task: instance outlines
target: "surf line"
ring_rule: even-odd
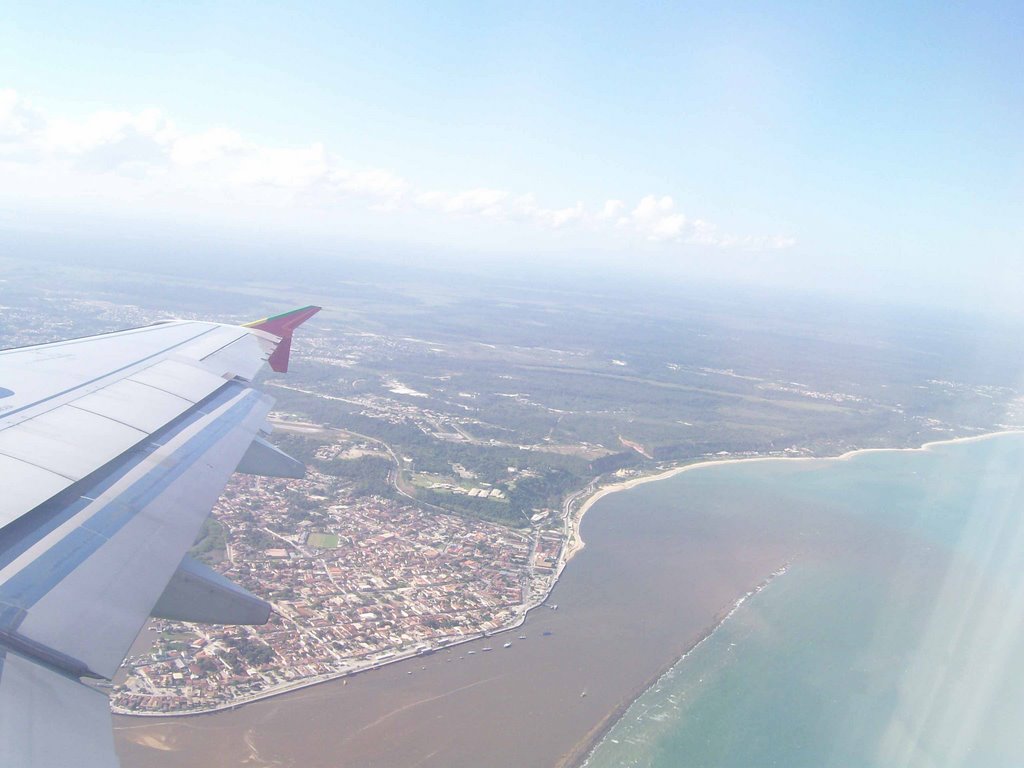
[[[683,662],[718,631],[749,599],[763,591],[777,578],[782,576],[788,572],[792,564],[787,562],[771,573],[753,588],[737,599],[730,608],[717,622],[707,629],[697,642],[680,656],[665,672],[660,675],[648,686],[616,717],[611,720],[603,731],[587,751],[583,760],[576,764],[581,768],[587,768],[593,755],[604,743],[615,726],[630,714],[646,694],[658,686],[677,671]]]

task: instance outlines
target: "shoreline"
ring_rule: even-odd
[[[522,626],[530,613],[546,604],[569,562],[587,546],[581,534],[582,522],[587,513],[601,498],[648,483],[669,478],[696,469],[749,462],[786,461],[843,461],[863,453],[898,451],[925,451],[937,446],[977,441],[1008,434],[1024,434],[1024,429],[1009,429],[976,435],[925,442],[920,447],[855,449],[836,456],[749,456],[733,458],[709,458],[597,487],[572,511],[571,506],[586,489],[571,494],[566,501],[565,523],[567,536],[553,576],[544,595],[533,602],[525,604],[511,623],[488,633],[478,632],[439,644],[433,651],[445,650],[489,636],[494,636],[515,630]],[[252,704],[319,685],[352,677],[420,656],[420,652],[413,650],[390,658],[316,677],[295,681],[233,701],[202,708],[162,712],[140,712],[111,707],[111,712],[119,716],[138,718],[162,718],[195,717],[237,710]],[[621,715],[613,717],[611,712],[609,722],[599,728],[598,739],[619,721]],[[691,649],[701,642],[725,620],[726,616],[712,625]],[[647,686],[621,710],[626,711],[651,685]],[[684,658],[684,654],[660,673],[659,677]],[[576,762],[559,762],[559,766],[579,766],[578,757]],[[750,593],[739,598],[744,601]]]
[[[567,552],[566,563],[586,546],[580,532],[584,515],[598,501],[608,495],[640,486],[647,483],[670,478],[685,472],[701,468],[747,462],[786,461],[847,461],[860,454],[891,452],[906,452],[929,451],[936,447],[981,441],[1001,436],[1024,434],[1024,429],[1004,429],[973,435],[925,442],[916,447],[870,448],[853,449],[836,456],[756,456],[737,458],[709,459],[599,487],[583,502],[572,516],[574,548]],[[763,590],[778,576],[784,575],[791,566],[787,563],[737,600],[729,611],[715,622],[695,643],[657,675],[632,699],[614,710],[590,733],[583,737],[577,746],[555,764],[555,768],[586,768],[591,757],[609,733],[628,712],[638,700],[681,663],[731,617],[746,600]]]
[[[570,516],[571,529],[564,556],[565,564],[586,546],[581,534],[582,521],[587,511],[598,501],[608,495],[634,488],[647,483],[670,478],[685,472],[703,468],[751,462],[785,461],[796,462],[823,461],[846,461],[860,454],[887,452],[904,452],[927,451],[939,446],[979,441],[1005,435],[1024,434],[1024,429],[1006,429],[974,435],[926,442],[916,447],[859,448],[851,450],[837,456],[751,456],[735,458],[706,459],[629,479],[597,487]],[[559,575],[564,564],[560,564]]]
[[[352,677],[384,668],[390,665],[427,655],[420,651],[413,650],[384,660],[371,662],[365,666],[351,668],[334,673],[300,680],[254,694],[241,700],[223,703],[202,709],[180,710],[164,712],[138,712],[110,706],[111,713],[122,717],[154,718],[195,717],[218,714],[240,709],[250,704],[256,703],[311,687]],[[528,613],[534,609],[540,607],[547,599],[546,595],[544,600],[523,611],[513,624],[486,633],[480,632],[443,643],[432,649],[429,655],[467,643],[490,637],[494,637],[519,628],[525,623]]]

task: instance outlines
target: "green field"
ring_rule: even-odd
[[[307,544],[312,547],[321,548],[337,548],[339,544],[339,538],[336,534],[322,533],[311,533],[307,540]]]

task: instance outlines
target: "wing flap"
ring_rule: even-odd
[[[267,623],[271,612],[270,604],[258,598],[220,574],[186,555],[152,611],[154,617],[188,622],[255,625]]]
[[[133,380],[129,378],[117,382],[73,402],[72,407],[87,411],[122,423],[148,434],[156,431],[194,405],[191,401],[170,393]]]
[[[6,525],[24,514],[25,510],[32,509],[71,485],[72,480],[18,459],[0,454],[0,478],[18,478],[18,482],[6,482],[3,494],[0,494],[0,528]]]
[[[242,331],[242,334],[228,344],[210,353],[202,358],[203,365],[212,371],[249,380],[255,377],[274,348],[276,343],[271,339],[264,338],[254,333]]]
[[[147,437],[148,433],[115,420],[68,405],[64,405],[0,431],[0,453],[26,462],[74,480],[79,480],[113,459]]]
[[[130,379],[155,388],[176,395],[193,403],[197,403],[215,391],[226,382],[222,377],[204,370],[195,364],[173,359],[167,359],[159,362],[132,375]]]
[[[296,479],[304,477],[305,471],[305,465],[287,454],[272,444],[260,437],[256,437],[243,457],[235,471],[242,473],[271,477],[292,478]]]

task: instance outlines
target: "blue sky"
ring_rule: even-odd
[[[394,243],[414,254],[420,245],[491,259],[566,257],[567,263],[655,269],[683,277],[708,276],[955,304],[1023,305],[1024,221],[1024,10],[1012,3],[572,4],[267,4],[241,3],[149,4],[9,4],[0,37],[0,227],[73,231],[97,220],[114,229],[146,223],[148,232],[226,230],[351,242]]]

